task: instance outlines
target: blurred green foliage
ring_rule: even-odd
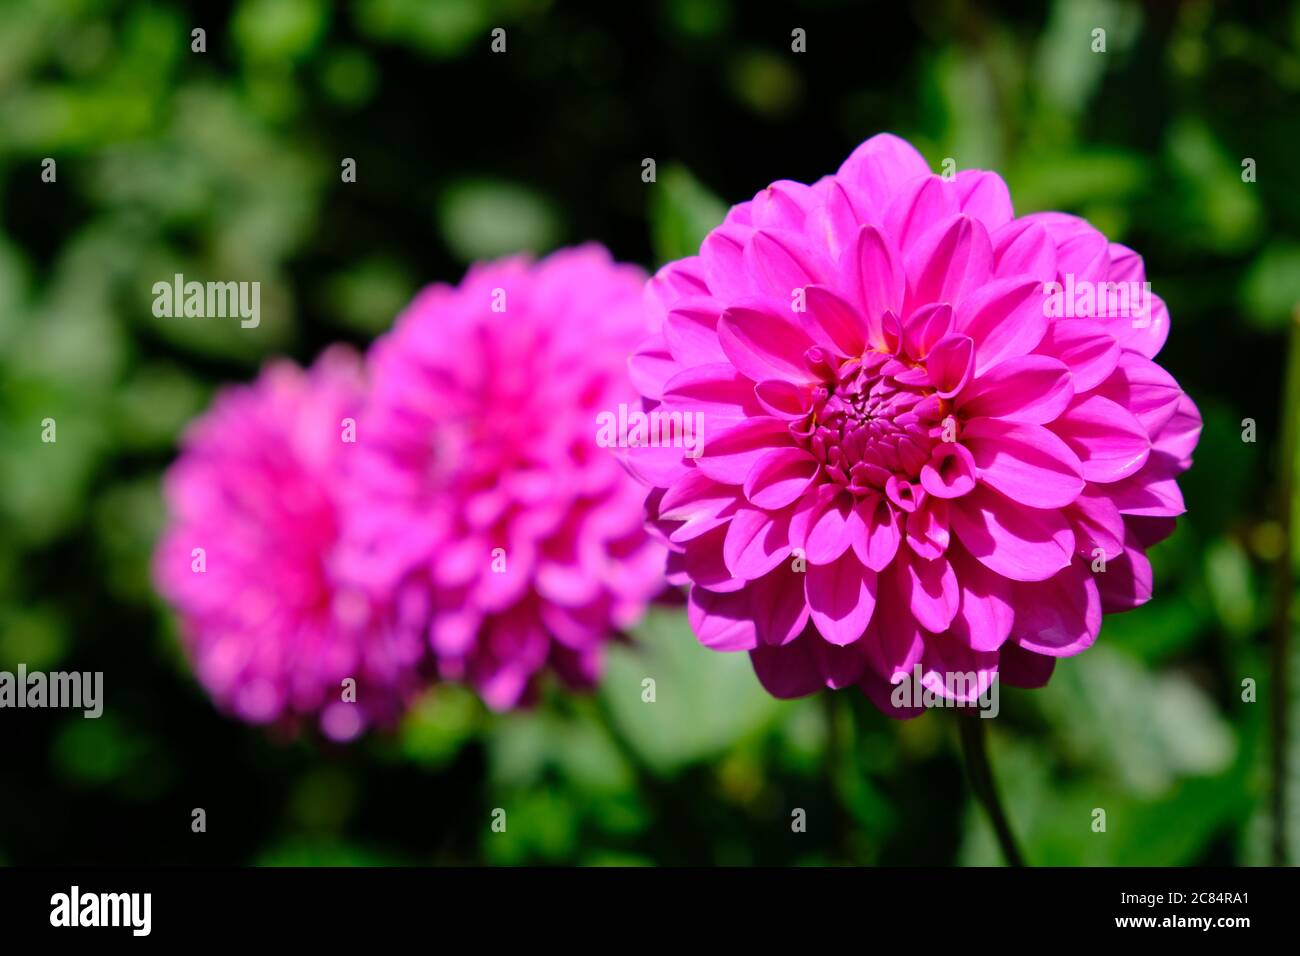
[[[829,0],[798,14],[775,4],[686,0],[585,9],[528,0],[255,0],[190,8],[178,2],[11,0],[0,29],[0,666],[105,670],[109,710],[99,722],[51,712],[0,715],[7,752],[0,775],[0,858],[11,863],[89,860],[361,865],[419,863],[998,863],[1001,856],[963,778],[950,714],[895,725],[851,693],[784,704],[762,694],[744,658],[701,650],[677,609],[659,609],[610,658],[599,693],[579,698],[551,689],[532,711],[492,716],[463,688],[433,688],[396,731],[344,749],[274,737],[221,718],[194,684],[149,584],[148,557],[162,517],[157,484],[180,430],[223,381],[247,379],[269,355],[309,358],[335,338],[365,345],[425,281],[455,281],[470,260],[595,238],[647,268],[692,252],[727,208],[779,177],[810,181],[832,170],[858,141],[885,128],[910,137],[932,161],[1002,171],[1019,211],[1074,210],[1141,252],[1175,325],[1162,359],[1199,403],[1207,421],[1195,468],[1183,482],[1191,514],[1155,553],[1157,600],[1108,622],[1096,649],[1061,664],[1046,690],[1005,693],[990,745],[1005,799],[1030,861],[1043,864],[1261,863],[1268,858],[1267,628],[1278,601],[1295,616],[1294,595],[1277,594],[1268,566],[1285,557],[1276,474],[1285,343],[1300,302],[1300,197],[1290,172],[1300,141],[1300,6],[1069,0],[1042,5],[900,4],[865,15],[849,0]],[[262,326],[153,318],[150,287],[175,273],[262,281]],[[1293,708],[1293,794],[1300,790],[1300,714]],[[1290,847],[1300,853],[1300,800],[1292,799]],[[190,834],[191,808],[207,809],[209,834]],[[508,30],[507,53],[489,52],[492,28]],[[192,28],[207,30],[207,53],[190,52]],[[807,53],[791,53],[792,28],[807,30]],[[357,182],[340,182],[343,159],[357,160]],[[40,181],[44,158],[57,160],[57,182]],[[641,181],[645,157],[658,162],[656,183]],[[41,441],[44,419],[57,421],[57,442]],[[1242,442],[1245,418],[1257,422],[1258,442]],[[1258,682],[1258,702],[1242,701],[1245,679]],[[1106,53],[1092,52],[1095,28],[1106,29]],[[807,832],[791,831],[794,810],[806,811]]]

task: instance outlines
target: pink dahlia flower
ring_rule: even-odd
[[[362,393],[360,359],[340,347],[326,352],[309,372],[285,361],[268,367],[253,385],[225,389],[207,413],[188,426],[179,459],[164,476],[164,492],[171,519],[155,554],[154,573],[159,589],[178,611],[182,639],[200,681],[222,707],[248,722],[294,724],[316,716],[325,735],[340,741],[354,737],[368,724],[393,719],[413,686],[423,649],[420,632],[427,613],[416,594],[380,600],[342,581],[338,573],[338,545],[345,499],[343,476],[347,458],[356,452],[346,420],[356,415]]]
[[[702,644],[720,651],[748,651],[760,681],[779,698],[856,684],[889,713],[891,685],[919,675],[924,688],[945,698],[975,698],[999,673],[1008,684],[1037,687],[1048,680],[1056,658],[1080,653],[1096,640],[1104,613],[1136,607],[1151,597],[1152,575],[1144,550],[1168,533],[1184,506],[1174,477],[1187,468],[1201,426],[1196,407],[1154,359],[1168,332],[1168,313],[1159,298],[1145,299],[1143,260],[1080,219],[1055,212],[1015,218],[1005,183],[993,172],[967,171],[949,181],[932,174],[915,148],[891,135],[879,135],[858,147],[836,173],[811,186],[782,180],[734,208],[693,257],[667,265],[646,288],[654,333],[633,356],[631,370],[649,410],[703,417],[703,452],[688,453],[668,442],[630,452],[629,467],[652,486],[652,517],[670,546],[670,580],[691,584],[688,615]]]
[[[588,246],[555,253],[537,263],[514,259],[472,267],[458,288],[434,284],[419,294],[388,334],[374,345],[368,368],[373,389],[362,417],[354,489],[361,503],[351,514],[348,567],[369,588],[386,591],[406,581],[425,589],[434,610],[429,636],[440,676],[473,683],[490,706],[504,710],[525,700],[548,664],[571,686],[589,686],[599,674],[603,645],[615,632],[634,623],[663,586],[664,549],[645,532],[644,492],[597,440],[597,416],[639,399],[627,376],[626,356],[647,332],[639,301],[645,275],[633,266],[615,264],[603,248]]]

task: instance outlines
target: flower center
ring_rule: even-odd
[[[835,374],[835,379],[818,390],[809,416],[794,427],[806,450],[821,462],[829,479],[860,495],[882,491],[891,476],[914,479],[929,459],[933,445],[939,440],[948,403],[936,396],[923,370],[881,353],[869,352],[860,359],[849,360]]]

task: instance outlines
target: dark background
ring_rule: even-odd
[[[460,688],[436,688],[397,731],[342,748],[245,727],[218,714],[191,678],[147,573],[162,517],[157,485],[180,430],[222,382],[247,380],[273,354],[309,361],[329,341],[369,342],[423,282],[456,280],[470,260],[594,239],[647,268],[691,252],[725,209],[781,177],[809,182],[833,170],[859,141],[886,129],[910,138],[938,170],[943,158],[1005,175],[1018,211],[1076,211],[1141,253],[1174,324],[1161,360],[1197,401],[1207,422],[1194,469],[1182,480],[1190,515],[1154,554],[1158,596],[1147,608],[1107,620],[1097,647],[1062,664],[1046,691],[1005,693],[991,745],[1006,804],[1031,861],[1046,864],[1261,863],[1268,857],[1269,621],[1295,622],[1295,595],[1274,583],[1291,547],[1282,518],[1283,381],[1299,303],[1300,4],[1059,1],[1050,4],[669,2],[618,4],[396,0],[262,0],[225,4],[13,0],[0,10],[0,669],[104,670],[107,708],[97,722],[66,711],[0,711],[0,862],[477,863],[998,863],[998,851],[964,781],[950,713],[896,725],[851,693],[785,704],[765,697],[743,659],[697,649],[678,611],[659,611],[613,659],[600,693],[587,699],[550,691],[534,712],[493,717]],[[152,284],[177,272],[262,281],[262,326],[152,317]],[[643,675],[657,677],[659,702],[639,702]],[[58,420],[58,443],[39,441],[44,417]],[[340,183],[342,158],[357,160],[358,182]],[[507,29],[507,52],[490,53],[492,28]],[[507,834],[488,827],[495,807],[508,809]],[[1300,811],[1287,809],[1292,846],[1300,846]],[[194,807],[207,810],[208,833],[190,832]],[[57,159],[57,183],[40,182],[43,158]],[[192,28],[206,29],[207,53],[190,52]],[[792,29],[807,30],[807,53],[791,52]],[[807,833],[791,833],[792,809],[807,811]],[[1244,679],[1258,682],[1258,703],[1242,702]],[[1106,53],[1091,52],[1093,29],[1106,29]],[[657,160],[657,182],[640,178],[645,157]],[[1256,160],[1257,182],[1242,182],[1243,159]],[[1256,421],[1257,442],[1241,440],[1245,418]]]

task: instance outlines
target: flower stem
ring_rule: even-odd
[[[850,796],[846,791],[845,780],[847,774],[851,773],[853,723],[851,712],[844,708],[848,702],[845,696],[837,692],[821,692],[821,696],[827,728],[827,742],[825,750],[825,773],[832,794],[834,822],[836,832],[833,842],[834,851],[847,863],[850,856],[850,843],[849,836],[854,821],[846,803]]]
[[[1288,710],[1291,615],[1296,555],[1295,531],[1297,454],[1300,447],[1300,307],[1289,326],[1288,356],[1285,374],[1282,430],[1278,480],[1278,520],[1281,526],[1284,545],[1275,567],[1274,594],[1270,669],[1272,680],[1270,710],[1273,787],[1271,797],[1272,834],[1271,859],[1274,866],[1285,865],[1287,858],[1287,796],[1289,715]]]
[[[1008,865],[1019,867],[1025,864],[1000,801],[988,758],[983,719],[976,715],[959,714],[957,722],[959,729],[963,755],[975,794],[988,815]]]

